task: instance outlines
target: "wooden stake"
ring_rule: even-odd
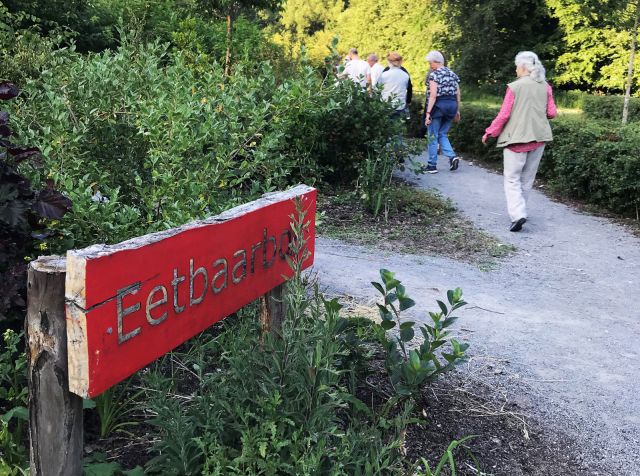
[[[270,331],[273,336],[280,336],[282,333],[282,326],[284,321],[286,310],[286,306],[284,300],[284,288],[285,284],[280,284],[261,297],[261,306],[260,321],[263,336]]]
[[[65,313],[65,259],[53,256],[40,258],[31,264],[28,271],[28,302],[26,326],[28,350],[27,354],[28,364],[30,452],[30,476],[80,476],[82,472],[83,440],[82,398],[69,392],[68,376],[66,322]]]

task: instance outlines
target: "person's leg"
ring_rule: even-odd
[[[440,153],[448,158],[452,158],[456,156],[456,155],[450,142],[447,135],[453,121],[453,118],[442,118],[441,125],[438,132],[438,142],[440,146]]]
[[[533,150],[528,152],[526,162],[523,168],[521,180],[522,182],[522,191],[525,202],[528,201],[529,194],[533,186],[540,162],[545,146],[543,145]]]
[[[504,151],[504,187],[508,211],[511,221],[515,222],[522,218],[526,219],[527,215],[526,208],[526,203],[522,191],[522,186],[521,175],[527,159],[527,153],[518,153],[505,148]]]
[[[438,138],[441,125],[442,117],[436,117],[432,119],[427,131],[428,145],[428,150],[429,156],[428,165],[434,167],[437,165],[438,157]]]

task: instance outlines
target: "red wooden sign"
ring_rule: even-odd
[[[308,226],[306,247],[310,253],[304,264],[305,269],[313,263],[316,190],[301,184],[289,191],[269,194],[254,202],[234,208],[218,216],[170,230],[133,239],[117,245],[95,245],[85,249],[68,251],[66,286],[69,381],[70,391],[84,397],[96,396],[198,333],[283,283],[292,274],[286,259],[292,237],[291,216],[296,214],[296,199],[300,199]]]

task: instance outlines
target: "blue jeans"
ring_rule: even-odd
[[[435,166],[437,165],[438,155],[438,145],[440,145],[440,153],[450,158],[456,157],[456,155],[448,138],[447,135],[453,121],[453,117],[439,116],[441,117],[433,117],[427,131],[428,143],[428,152],[429,154],[428,165]]]

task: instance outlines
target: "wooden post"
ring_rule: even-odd
[[[263,335],[270,331],[273,336],[282,336],[282,327],[286,312],[286,304],[284,301],[284,291],[285,283],[277,286],[261,297],[261,305],[260,322]]]
[[[53,256],[39,258],[30,265],[28,272],[28,302],[26,328],[28,350],[27,354],[28,362],[30,451],[30,476],[80,476],[82,472],[83,440],[83,399],[69,392],[68,376],[66,322],[65,313],[65,259]]]

